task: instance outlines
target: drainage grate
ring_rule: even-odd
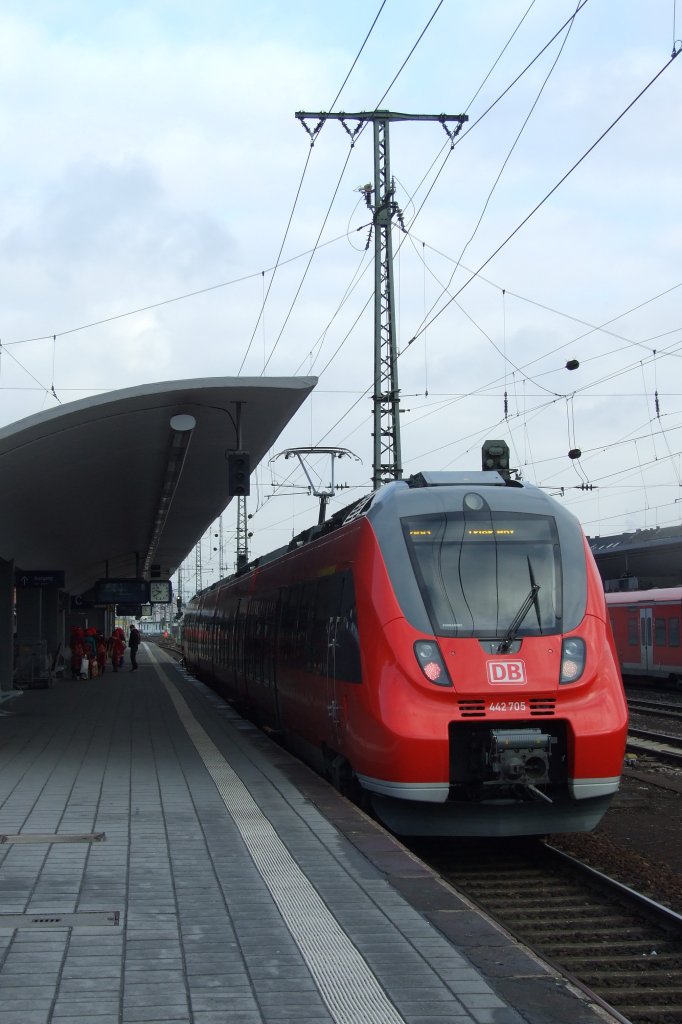
[[[100,912],[93,912],[26,914],[0,914],[0,929],[31,928],[99,927],[108,926],[118,926],[120,922],[120,911]]]
[[[98,833],[81,834],[24,833],[16,834],[0,834],[0,844],[58,843],[83,843],[102,842],[106,840],[106,835],[103,831]]]

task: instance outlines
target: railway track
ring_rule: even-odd
[[[682,918],[546,844],[505,840],[469,844],[440,840],[415,840],[409,844],[416,854],[517,938],[585,990],[595,1000],[628,1024],[682,1024]],[[183,651],[171,640],[155,641],[177,660]],[[678,743],[682,759],[682,739],[667,736],[663,739]],[[656,734],[636,729],[654,743]]]
[[[654,732],[650,730],[629,726],[627,746],[628,751],[644,754],[655,760],[679,769],[682,768],[682,737],[665,733]]]
[[[420,840],[410,844],[412,849],[454,887],[545,960],[630,1024],[679,1024],[682,1020],[682,917],[637,894],[548,845],[535,842],[490,841],[468,845]]]
[[[628,697],[628,706],[630,711],[647,714],[678,720],[682,720],[682,709],[679,703],[673,703],[662,700],[643,699],[638,697]]]
[[[154,643],[161,648],[178,661],[182,660],[183,656],[183,651],[181,646],[174,639],[168,638],[156,638],[152,640],[150,639],[147,641]]]

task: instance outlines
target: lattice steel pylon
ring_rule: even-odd
[[[184,602],[183,581],[183,563],[180,563],[177,570],[177,592],[176,597],[178,610],[182,607]]]
[[[219,566],[219,579],[223,579],[225,575],[224,542],[223,515],[222,512],[219,518],[218,544]]]
[[[439,121],[454,147],[454,139],[468,119],[466,115],[414,115],[383,110],[355,113],[297,112],[295,116],[300,120],[310,137],[312,147],[326,119],[339,120],[349,135],[353,146],[364,125],[372,122],[374,134],[374,183],[359,188],[373,216],[375,289],[374,294],[374,386],[373,409],[373,488],[378,489],[382,484],[402,477],[402,463],[400,433],[400,394],[398,380],[393,276],[392,227],[396,218],[404,229],[399,207],[395,199],[395,188],[390,171],[389,127],[390,121]],[[316,120],[315,128],[309,128],[305,120]],[[455,128],[447,128],[448,122],[455,122]],[[358,122],[352,129],[347,122]]]
[[[237,501],[237,521],[236,544],[236,569],[239,570],[248,564],[248,546],[247,517],[246,496],[238,496]]]
[[[195,582],[196,592],[199,593],[203,588],[202,556],[202,538],[199,538],[195,547]]]

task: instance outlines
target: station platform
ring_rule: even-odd
[[[388,833],[254,727],[152,643],[141,644],[138,668],[86,681],[62,679],[50,690],[30,690],[3,704],[0,713],[0,1024],[124,1024],[138,1022],[202,1024],[450,1024],[603,1024],[606,1015],[472,907]]]

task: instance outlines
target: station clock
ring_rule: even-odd
[[[152,580],[149,584],[149,601],[151,604],[160,603],[170,603],[172,600],[172,586],[170,580]]]

